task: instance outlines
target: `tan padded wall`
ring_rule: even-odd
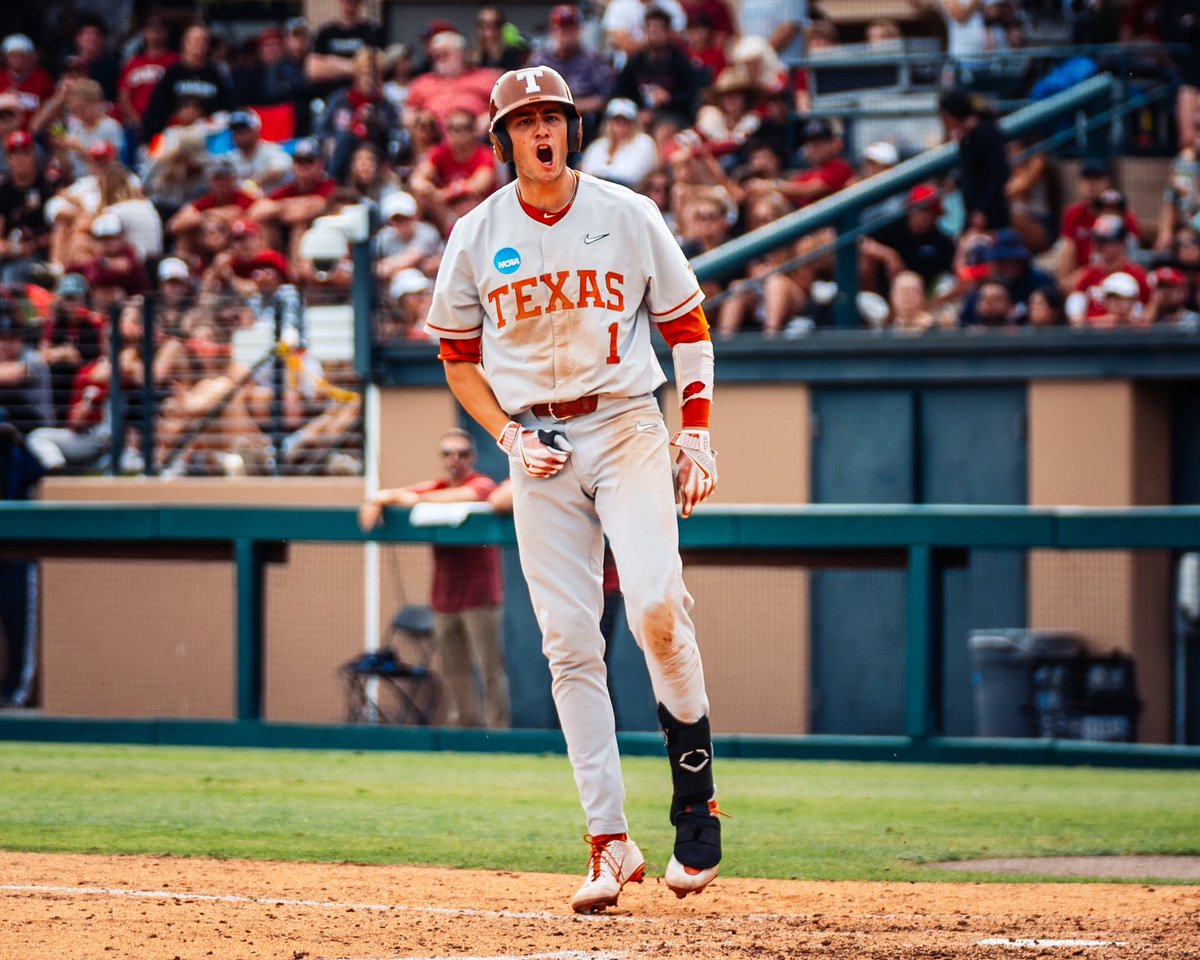
[[[447,430],[459,426],[458,407],[452,395],[445,386],[426,388],[380,389],[380,485],[384,487],[408,485],[437,476],[443,470],[438,451],[438,440]]]
[[[1169,503],[1169,412],[1164,399],[1154,388],[1125,381],[1034,381],[1029,386],[1029,501],[1034,506],[1121,507]],[[1140,698],[1145,702],[1138,736],[1146,742],[1167,742],[1171,715],[1169,586],[1171,561],[1165,552],[1133,551],[1075,552],[1033,551],[1030,558],[1029,621],[1033,628],[1077,630],[1084,635],[1092,652],[1127,651],[1136,657]]]
[[[810,648],[808,572],[798,568],[690,566],[684,570],[689,590],[696,598],[695,619],[703,657],[714,726],[727,732],[803,734],[809,731]],[[711,502],[719,506],[737,503],[807,503],[810,499],[810,394],[806,385],[725,385],[718,383],[712,415],[712,443],[718,451],[719,489]],[[665,391],[663,406],[669,428],[676,431],[680,422],[677,395],[673,388]]]
[[[43,562],[42,698],[47,716],[230,718],[234,716],[235,583],[233,563],[72,560]],[[345,544],[294,544],[286,564],[266,566],[266,645],[264,715],[269,721],[336,722],[345,718],[345,696],[338,667],[363,649],[363,547]],[[153,479],[51,478],[43,484],[42,499],[56,501],[248,505],[358,506],[362,498],[361,478],[292,479]],[[381,617],[386,626],[404,596],[417,601],[427,599],[430,565],[427,546],[382,546]]]

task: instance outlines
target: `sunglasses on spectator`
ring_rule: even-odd
[[[478,26],[500,27],[502,25],[502,21],[498,18],[486,17],[480,17],[475,21]]]
[[[451,123],[446,126],[446,130],[450,132],[473,132],[474,126],[469,123]]]
[[[466,458],[472,455],[470,449],[450,448],[444,448],[440,450],[442,457],[449,457]]]

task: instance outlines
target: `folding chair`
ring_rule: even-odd
[[[353,723],[370,722],[388,724],[429,726],[435,722],[441,702],[441,679],[430,667],[435,648],[433,630],[434,617],[430,606],[422,604],[404,604],[390,623],[389,644],[354,659],[343,666],[342,671],[347,687],[347,721]],[[404,659],[405,647],[416,653],[416,660]]]

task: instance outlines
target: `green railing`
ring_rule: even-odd
[[[996,741],[937,737],[937,670],[941,646],[939,592],[941,573],[963,549],[1200,549],[1200,507],[1109,509],[937,506],[766,506],[703,509],[680,527],[680,549],[697,557],[717,551],[727,562],[748,554],[810,552],[826,561],[831,556],[874,555],[881,564],[906,566],[907,586],[905,737],[726,737],[722,747],[730,756],[837,756],[965,761],[1066,762],[1200,766],[1200,748],[1032,740]],[[439,731],[371,728],[301,727],[262,723],[264,567],[286,542],[425,542],[439,544],[513,544],[512,518],[475,514],[459,527],[412,527],[404,510],[390,509],[381,528],[363,535],[353,509],[138,506],[32,503],[0,503],[0,556],[200,556],[230,559],[236,566],[236,721],[88,721],[8,717],[0,719],[0,739],[128,739],[164,742],[536,750],[562,749],[554,732]],[[659,738],[646,734],[624,734],[626,750],[656,751]]]

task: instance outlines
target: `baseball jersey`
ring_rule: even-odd
[[[447,340],[481,339],[482,365],[501,407],[512,416],[540,402],[562,402],[593,394],[626,398],[652,392],[666,380],[652,348],[650,322],[667,323],[694,311],[704,299],[697,280],[654,202],[622,186],[579,173],[577,194],[565,215],[546,215],[553,225],[537,221],[522,205],[513,181],[456,222],[444,253],[426,326],[432,337]]]

